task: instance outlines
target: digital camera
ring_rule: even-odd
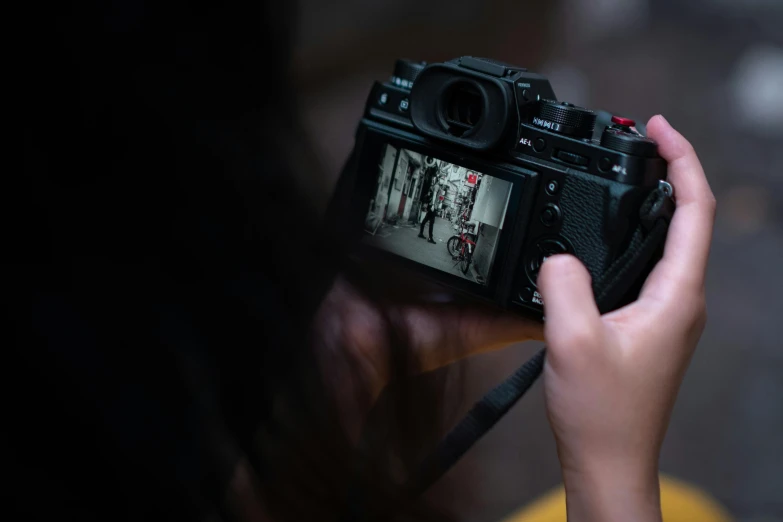
[[[623,256],[641,222],[640,209],[652,191],[664,191],[671,197],[671,186],[665,182],[667,164],[658,154],[656,143],[639,132],[631,119],[607,114],[602,124],[596,112],[558,100],[545,76],[489,59],[464,57],[446,62],[429,64],[399,60],[390,81],[373,85],[357,131],[355,149],[338,188],[349,193],[354,226],[361,229],[357,255],[383,259],[462,293],[541,319],[543,302],[535,287],[538,271],[547,256],[569,252],[581,260],[596,281]],[[633,281],[625,282],[623,302],[634,298],[653,263],[648,263]]]

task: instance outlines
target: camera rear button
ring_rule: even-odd
[[[613,164],[612,160],[608,157],[603,157],[599,162],[598,166],[600,171],[605,172],[607,172],[612,168]]]
[[[546,147],[546,143],[544,139],[542,138],[537,138],[533,143],[533,149],[537,152],[542,152]]]
[[[560,220],[561,216],[561,211],[557,205],[549,203],[544,209],[541,214],[540,218],[542,222],[545,226],[551,226],[555,224]]]
[[[549,180],[546,185],[545,188],[546,193],[551,196],[556,195],[559,191],[559,183],[555,180]]]
[[[529,287],[524,287],[519,293],[518,297],[519,301],[526,303],[531,301],[533,297],[533,289]]]

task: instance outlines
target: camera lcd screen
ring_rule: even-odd
[[[512,186],[510,182],[420,153],[386,144],[381,149],[375,186],[372,192],[364,224],[364,243],[483,286],[487,285],[494,262],[509,202]]]

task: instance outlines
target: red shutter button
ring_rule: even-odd
[[[620,116],[612,116],[611,121],[613,123],[618,125],[631,127],[635,126],[635,121],[629,118],[625,118]]]

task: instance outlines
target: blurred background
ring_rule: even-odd
[[[707,287],[709,323],[682,389],[662,454],[661,471],[699,486],[723,503],[740,522],[783,521],[783,224],[783,0],[551,0],[547,1],[467,0],[300,0],[300,20],[293,75],[303,98],[303,119],[332,182],[353,145],[353,134],[373,80],[389,78],[396,57],[438,61],[464,55],[487,56],[547,74],[559,99],[645,121],[660,112],[692,142],[702,161],[718,201],[718,216]],[[559,469],[539,385],[441,481],[431,494],[464,521],[496,521],[560,483]],[[465,408],[513,370],[538,348],[527,344],[463,362],[467,387],[463,399]]]

